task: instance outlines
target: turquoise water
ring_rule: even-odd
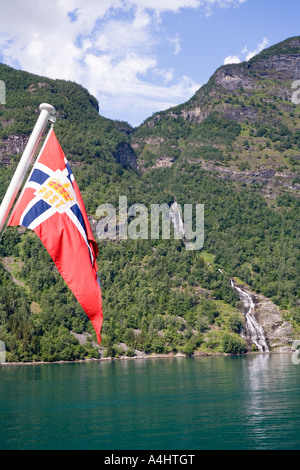
[[[193,450],[232,449],[300,449],[300,402],[299,397],[300,365],[293,365],[290,354],[254,356],[162,359],[23,366],[0,366],[0,449],[87,450]]]

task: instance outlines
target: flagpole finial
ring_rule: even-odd
[[[55,116],[56,112],[55,108],[51,105],[47,103],[41,103],[39,107],[40,111],[44,110],[48,111],[49,114],[53,116],[54,114]]]

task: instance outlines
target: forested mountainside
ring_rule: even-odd
[[[100,252],[98,261],[103,297],[104,319],[101,348],[97,346],[92,325],[58,273],[45,249],[34,234],[21,228],[7,229],[0,246],[0,339],[6,343],[7,361],[48,361],[170,353],[196,354],[239,353],[255,350],[256,346],[245,334],[245,308],[231,283],[231,279],[252,295],[256,305],[255,316],[263,327],[270,351],[289,348],[300,331],[299,213],[300,155],[299,105],[295,99],[294,82],[300,78],[300,37],[289,39],[264,51],[246,63],[222,66],[188,102],[163,112],[156,113],[135,130],[124,122],[112,121],[101,117],[97,101],[84,89],[75,83],[41,77],[0,65],[0,79],[6,84],[6,104],[0,107],[0,194],[2,198],[36,120],[40,103],[49,102],[58,110],[55,131],[79,185],[93,228],[97,225],[96,208],[103,203],[111,203],[118,209],[119,196],[127,196],[129,205],[140,202],[150,210],[152,204],[171,204],[175,199],[180,204],[205,204],[205,244],[201,250],[188,251],[183,240],[98,240]]]
[[[144,171],[157,167],[171,166],[175,161],[183,160],[215,173],[216,176],[248,183],[257,183],[266,194],[277,195],[282,186],[293,194],[295,190],[300,188],[299,170],[300,166],[300,156],[299,101],[294,82],[300,78],[300,40],[298,36],[283,42],[264,51],[247,62],[220,67],[205,85],[186,103],[166,111],[157,113],[148,119],[133,135],[132,143],[139,157],[139,167]],[[296,106],[293,101],[299,102]]]

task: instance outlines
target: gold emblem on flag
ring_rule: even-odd
[[[69,202],[74,201],[74,198],[69,189],[68,188],[72,185],[66,182],[64,183],[60,182],[57,178],[52,178],[47,181],[43,187],[37,192],[37,195],[41,195],[43,199],[47,201],[50,205],[54,205],[57,209],[62,206]]]
[[[70,183],[61,184],[59,181],[53,178],[53,179],[48,182],[48,186],[56,192],[67,202],[74,200],[71,194],[68,190],[67,188],[70,186]]]

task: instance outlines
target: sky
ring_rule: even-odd
[[[70,80],[82,85],[99,101],[101,115],[108,118],[126,121],[133,126],[137,126],[154,113],[185,102],[207,81],[217,68],[224,64],[246,61],[265,48],[291,37],[299,35],[300,1],[295,0],[0,0],[0,61],[15,68],[51,78]]]

